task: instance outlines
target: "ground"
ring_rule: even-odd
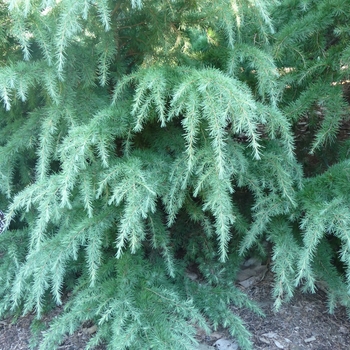
[[[248,329],[252,334],[252,339],[254,346],[254,350],[280,349],[295,350],[345,350],[350,349],[350,322],[344,308],[337,308],[331,316],[327,311],[327,302],[325,293],[321,290],[314,294],[304,294],[298,291],[290,303],[283,305],[278,314],[272,311],[273,302],[271,295],[272,274],[264,271],[262,280],[257,280],[253,283],[240,287],[245,290],[252,299],[258,302],[267,316],[262,318],[246,310],[233,309],[245,322]],[[0,350],[19,350],[30,349],[30,325],[33,315],[19,318],[16,324],[12,324],[9,320],[0,321]],[[223,330],[214,332],[208,336],[198,333],[198,339],[201,343],[198,350],[215,350],[214,343],[218,349],[233,350],[238,349],[233,339],[229,338]],[[86,324],[72,336],[67,336],[58,348],[62,350],[83,350],[88,339],[95,330],[94,325]],[[59,308],[46,317],[47,321],[61,311]],[[106,349],[102,346],[98,350]]]
[[[273,301],[271,297],[271,281],[268,277],[267,280],[251,287],[248,293],[253,299],[259,302],[266,315],[265,319],[258,317],[249,312],[245,312],[241,310],[235,310],[245,321],[248,329],[253,335],[254,349],[258,350],[263,349],[278,349],[301,350],[313,349],[316,350],[346,350],[350,349],[350,323],[345,308],[337,308],[332,316],[328,312],[326,295],[322,290],[318,290],[316,294],[304,294],[299,291],[289,303],[282,306],[278,313],[273,313]]]

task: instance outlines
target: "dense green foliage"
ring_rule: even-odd
[[[172,0],[94,0],[8,0],[0,3],[0,96],[4,107],[0,111],[0,206],[6,213],[8,229],[0,237],[0,316],[36,311],[38,318],[48,309],[69,296],[64,313],[53,322],[40,345],[40,349],[55,349],[66,332],[73,332],[87,320],[99,327],[88,348],[105,341],[110,349],[192,349],[195,342],[195,325],[202,328],[226,326],[244,349],[251,349],[249,335],[241,321],[227,308],[230,303],[261,312],[234,284],[236,272],[245,256],[252,254],[271,254],[275,283],[276,308],[290,298],[298,284],[313,292],[319,279],[328,285],[330,310],[340,303],[349,307],[350,269],[350,173],[349,138],[337,136],[349,113],[348,89],[350,76],[350,2],[346,0],[284,0],[279,3],[265,0]],[[302,132],[299,125],[306,125],[309,132]],[[198,280],[189,278],[195,270]]]

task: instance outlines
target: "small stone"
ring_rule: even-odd
[[[270,341],[267,339],[263,337],[259,337],[259,340],[263,343],[270,345]]]
[[[97,329],[97,327],[98,326],[94,325],[88,328],[83,328],[83,332],[86,334],[91,334],[96,333]]]
[[[243,267],[247,268],[248,267],[256,265],[261,265],[261,260],[260,262],[257,258],[253,257],[248,259],[243,263]]]
[[[255,276],[251,277],[247,279],[240,282],[238,283],[245,288],[248,288],[255,284],[255,283],[257,280]]]
[[[238,344],[235,342],[227,339],[221,338],[214,343],[214,347],[219,350],[238,350]]]
[[[280,349],[284,349],[284,345],[283,345],[279,342],[276,340],[274,340],[274,342],[277,348],[278,347]]]
[[[277,336],[278,335],[274,332],[267,332],[269,333],[264,333],[263,336],[269,338],[276,338]]]
[[[210,338],[214,340],[217,340],[223,337],[223,334],[218,332],[214,332],[210,334]]]
[[[313,336],[304,340],[306,343],[309,343],[316,340],[317,339]]]
[[[192,272],[188,272],[186,273],[188,278],[193,281],[197,280],[198,279],[198,275],[196,273]]]
[[[298,345],[291,345],[290,350],[305,350],[305,348]]]
[[[348,331],[346,327],[342,326],[339,328],[339,332],[344,334],[348,334]]]

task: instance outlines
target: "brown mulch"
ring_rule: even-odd
[[[30,314],[19,318],[15,323],[8,319],[0,321],[0,350],[21,350],[38,349],[38,346],[32,347],[30,346],[33,341],[33,334],[30,328],[32,321],[35,320],[35,314]],[[67,335],[62,341],[60,345],[57,349],[60,350],[84,350],[85,346],[95,331],[96,327],[90,324],[85,324],[76,332],[72,335]],[[51,320],[62,312],[62,307],[58,307],[52,311],[41,320],[43,329],[47,329]],[[105,350],[106,346],[100,346],[95,348],[98,350]]]
[[[269,272],[264,280],[253,285],[246,289],[249,296],[260,304],[267,317],[262,318],[249,311],[240,309],[233,309],[244,321],[248,330],[252,333],[252,339],[254,346],[254,350],[280,349],[295,350],[345,350],[350,349],[350,323],[344,308],[340,307],[336,309],[334,314],[330,315],[327,311],[327,300],[324,292],[320,291],[314,294],[304,294],[298,291],[290,303],[283,305],[278,313],[273,312],[273,302],[271,295],[272,276]],[[13,325],[9,319],[0,321],[0,350],[19,350],[30,349],[30,324],[35,315],[29,315],[21,318]],[[58,349],[63,350],[83,350],[93,331],[92,325],[85,325],[73,335],[66,337]],[[215,349],[212,345],[219,338],[228,336],[223,332],[213,332],[212,337],[208,336],[202,338],[202,344],[200,348]],[[59,307],[44,318],[44,324],[48,324],[49,320],[61,312]],[[102,346],[98,350],[106,349]]]
[[[350,349],[350,321],[344,307],[337,307],[334,313],[329,315],[326,295],[322,290],[318,290],[315,294],[307,294],[297,291],[294,297],[289,303],[282,305],[281,309],[276,313],[273,310],[273,301],[271,297],[272,281],[272,277],[270,274],[264,281],[253,286],[247,292],[250,297],[259,303],[266,315],[266,318],[261,318],[250,312],[239,310],[234,310],[245,322],[248,329],[253,334],[254,349],[258,350],[277,349],[302,350],[314,349],[315,350],[346,350]]]

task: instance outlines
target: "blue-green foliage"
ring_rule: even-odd
[[[305,180],[292,127],[301,119],[322,111],[322,117],[309,150],[316,152],[333,140],[349,107],[342,95],[342,86],[348,75],[349,56],[346,3],[312,2],[284,1],[280,4],[261,0],[231,1],[139,1],[73,0],[51,1],[12,0],[0,7],[0,46],[4,53],[0,58],[0,97],[4,107],[0,111],[0,206],[6,211],[8,230],[0,236],[0,314],[36,311],[39,318],[50,303],[61,304],[63,296],[71,295],[63,314],[53,322],[40,345],[40,349],[55,349],[65,334],[74,332],[86,321],[94,322],[98,329],[87,349],[105,341],[110,349],[191,349],[196,341],[194,325],[207,330],[209,325],[227,327],[243,349],[251,349],[249,335],[241,321],[228,308],[229,303],[259,311],[233,283],[243,255],[255,250],[261,252],[265,240],[272,245],[272,270],[275,274],[276,308],[285,299],[292,297],[295,286],[300,283],[313,290],[318,279],[328,282],[331,309],[337,301],[349,305],[346,289],[350,283],[348,241],[347,152],[342,151],[342,162],[315,178]],[[341,269],[334,266],[339,243]],[[303,29],[297,36],[292,26]],[[194,269],[198,280],[189,279]],[[314,27],[316,18],[321,27]]]

